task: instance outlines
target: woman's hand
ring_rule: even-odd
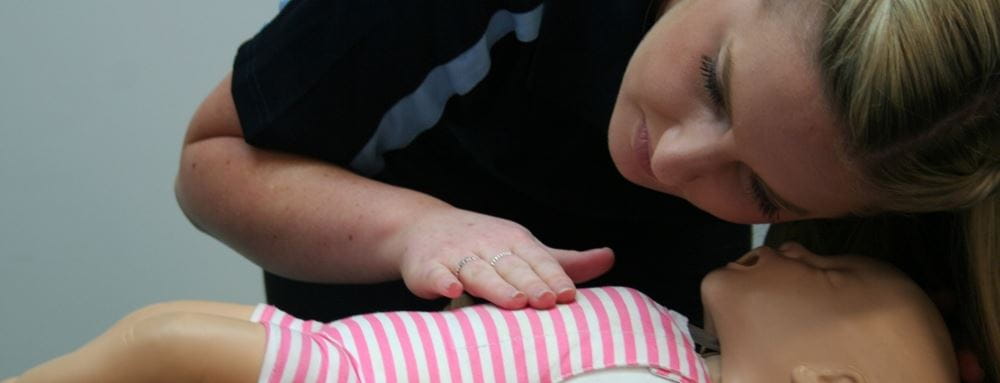
[[[610,269],[614,260],[613,252],[607,248],[578,251],[555,249],[545,246],[524,227],[511,221],[447,206],[434,208],[422,213],[418,219],[390,240],[391,251],[400,251],[400,269],[404,282],[415,295],[428,299],[442,296],[455,298],[464,291],[471,295],[485,299],[501,307],[513,309],[527,305],[542,309],[574,300],[576,294],[575,283],[595,278]]]

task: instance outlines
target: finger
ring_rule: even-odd
[[[564,303],[574,301],[576,292],[574,283],[548,250],[542,247],[528,246],[517,248],[517,253],[530,265],[532,270],[541,278],[554,293],[555,297],[554,302]],[[538,308],[547,308],[552,306],[546,306]]]
[[[488,259],[489,263],[502,278],[519,290],[527,294],[528,298],[528,304],[536,308],[551,308],[556,302],[556,295],[547,283],[539,276],[531,265],[524,260],[515,252],[501,252]],[[566,281],[572,285],[567,276]]]
[[[458,273],[458,277],[469,294],[485,299],[503,308],[510,309],[522,308],[527,302],[527,296],[505,280],[486,262],[479,260],[465,264]]]
[[[608,247],[582,251],[578,251],[555,249],[550,249],[551,253],[574,283],[583,283],[599,276],[610,270],[614,263],[614,252]]]
[[[424,299],[434,299],[442,296],[454,299],[462,294],[463,288],[462,284],[459,280],[448,267],[442,264],[434,262],[429,265],[427,269],[421,271],[423,274],[423,278],[404,278],[404,281],[409,289],[417,296]],[[422,281],[423,283],[419,285],[411,285],[410,281]]]

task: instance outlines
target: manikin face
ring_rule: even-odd
[[[923,292],[909,279],[892,267],[868,258],[848,256],[827,257],[815,255],[799,245],[789,244],[776,251],[765,247],[754,250],[739,260],[709,274],[703,281],[702,294],[709,330],[715,332],[720,339],[722,381],[728,383],[840,381],[847,382],[950,382],[956,380],[953,351],[948,333],[938,312]],[[840,378],[823,380],[814,375],[826,372]]]
[[[628,66],[610,123],[609,142],[612,157],[620,172],[633,183],[681,197],[719,218],[743,223],[841,216],[860,208],[864,202],[852,185],[858,185],[837,152],[838,132],[835,119],[823,95],[819,70],[815,58],[817,34],[814,27],[820,19],[818,1],[808,0],[785,4],[780,0],[677,0],[640,43]]]

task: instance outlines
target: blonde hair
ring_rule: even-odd
[[[819,62],[827,95],[844,127],[842,149],[847,164],[858,173],[864,191],[871,194],[873,202],[859,213],[867,215],[883,212],[907,213],[912,216],[930,212],[950,211],[949,228],[935,237],[951,242],[940,246],[957,275],[958,291],[965,291],[963,302],[969,309],[967,316],[982,366],[996,376],[1000,350],[1000,199],[996,193],[1000,178],[1000,114],[998,107],[1000,79],[1000,0],[823,0],[828,7],[819,50]],[[900,238],[916,242],[924,238]],[[925,255],[929,257],[942,257],[942,253]],[[886,240],[876,235],[869,240]]]

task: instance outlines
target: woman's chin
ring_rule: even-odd
[[[612,160],[618,172],[629,181],[633,183],[648,187],[648,177],[642,169],[641,165],[636,159],[632,149],[629,145],[614,145],[614,140],[612,137],[612,144],[609,149]]]
[[[627,156],[627,159],[615,160],[614,163],[619,173],[628,181],[637,185],[663,193],[674,195],[676,194],[666,191],[659,185],[655,181],[645,170],[642,165],[631,156]],[[614,152],[612,156],[614,159]]]

